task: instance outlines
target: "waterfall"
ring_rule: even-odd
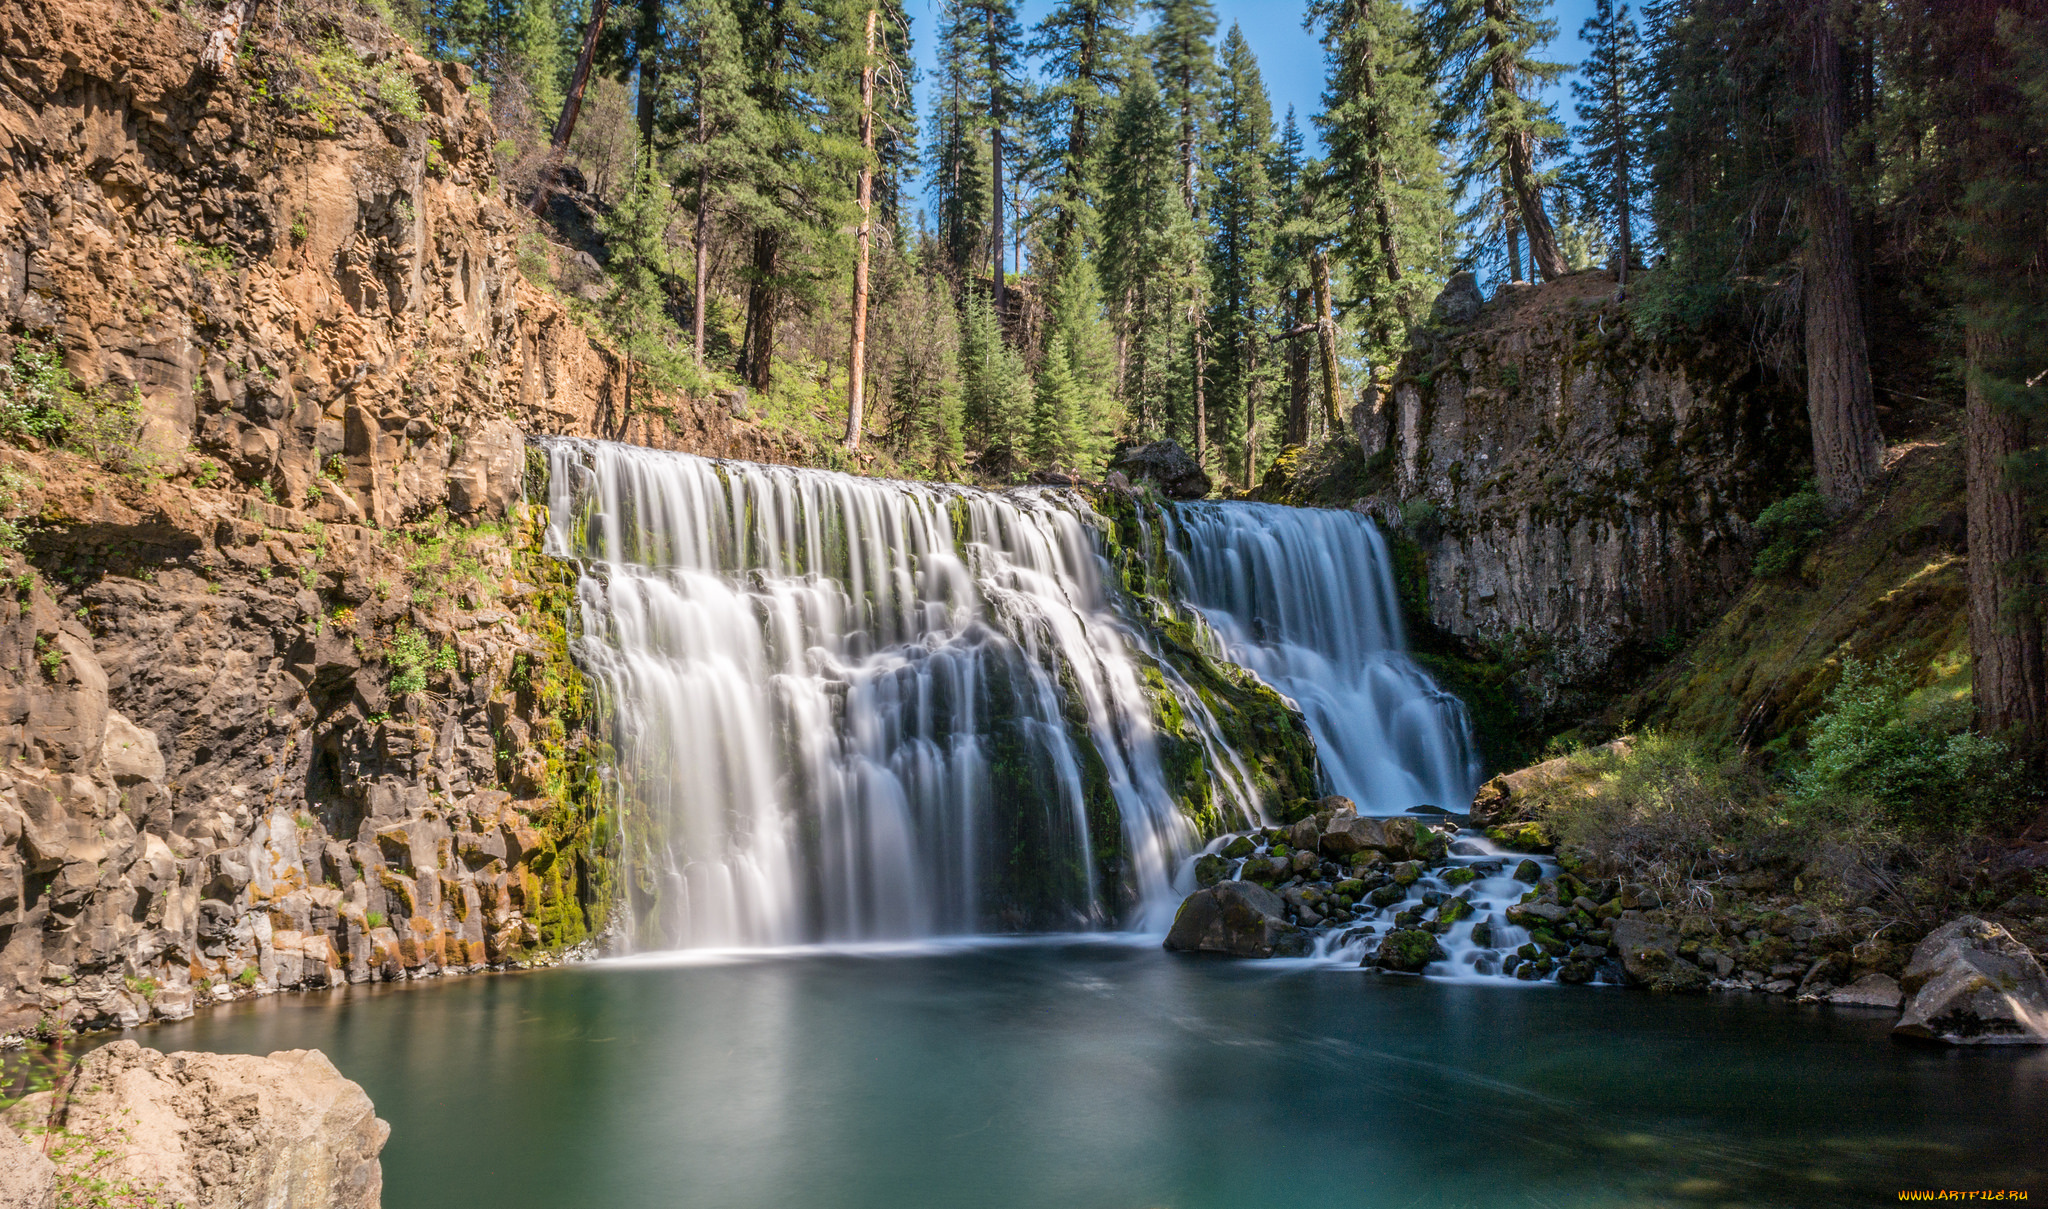
[[[1195,692],[1151,655],[1106,582],[1099,521],[1075,493],[1028,489],[1003,493],[732,462],[585,440],[549,440],[549,553],[581,566],[574,656],[596,682],[613,730],[625,813],[622,868],[634,947],[753,946],[1139,922],[1162,928],[1177,901],[1171,877],[1199,840],[1163,776],[1149,693],[1162,680],[1199,729],[1207,716]],[[1264,816],[1230,757],[1206,736],[1230,822],[1255,823]]]
[[[1420,804],[1458,811],[1471,800],[1480,770],[1463,703],[1441,689],[1404,652],[1398,601],[1385,542],[1369,519],[1355,513],[1246,503],[1193,503],[1169,506],[1170,548],[1180,588],[1203,614],[1230,660],[1250,669],[1298,705],[1313,735],[1330,789],[1355,801],[1362,813],[1393,815]]]

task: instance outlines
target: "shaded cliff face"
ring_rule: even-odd
[[[583,684],[566,657],[567,584],[536,554],[538,529],[519,503],[526,431],[577,433],[769,461],[785,455],[771,433],[684,398],[627,404],[618,361],[517,269],[539,246],[491,178],[494,133],[459,66],[428,63],[348,14],[261,14],[225,77],[199,69],[210,4],[0,1],[0,363],[49,356],[90,406],[127,399],[140,418],[107,450],[18,431],[0,454],[0,614],[0,1032],[131,1023],[250,993],[522,962],[579,943],[604,925],[607,836]],[[0,372],[9,409],[26,399],[22,374]]]
[[[1747,580],[1755,543],[1747,519],[1792,486],[1807,442],[1798,397],[1725,367],[1737,361],[1638,337],[1605,274],[1584,273],[1542,286],[1507,286],[1471,323],[1424,334],[1399,368],[1389,400],[1355,415],[1370,492],[1358,505],[1408,537],[1421,551],[1422,609],[1431,623],[1509,665],[1523,715],[1553,724],[1597,708],[1649,655],[1671,649]]]

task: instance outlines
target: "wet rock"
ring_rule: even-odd
[[[1152,481],[1168,498],[1187,500],[1199,499],[1209,494],[1212,488],[1211,479],[1192,456],[1174,440],[1161,440],[1123,450],[1112,457],[1108,468],[1122,473],[1132,480],[1144,479]]]
[[[1568,913],[1564,908],[1554,903],[1539,901],[1531,903],[1514,905],[1507,908],[1506,914],[1509,922],[1526,928],[1534,929],[1556,924],[1565,919]]]
[[[1257,849],[1256,844],[1248,836],[1238,836],[1231,840],[1222,850],[1222,855],[1234,859],[1241,859],[1251,856]]]
[[[1965,915],[1930,933],[1916,948],[1899,984],[1908,1000],[1893,1034],[1959,1045],[2014,1044],[2048,1044],[2048,976],[2029,950],[1999,925]]]
[[[1584,984],[1592,981],[1596,972],[1596,965],[1590,961],[1573,959],[1565,962],[1558,969],[1558,978],[1560,982],[1570,984]]]
[[[1406,887],[1396,882],[1390,882],[1377,888],[1366,897],[1372,906],[1383,908],[1403,901],[1407,896]]]
[[[197,1209],[235,1209],[253,1204],[280,1209],[376,1209],[383,1183],[378,1156],[390,1132],[360,1087],[342,1076],[318,1050],[283,1051],[266,1057],[196,1053],[164,1054],[119,1040],[85,1055],[71,1081],[63,1114],[65,1128],[84,1143],[69,1150],[67,1177],[129,1184],[139,1193]],[[41,1092],[8,1109],[6,1120],[17,1129],[52,1120],[55,1092]],[[102,1147],[116,1152],[102,1160],[93,1156]]]
[[[1487,828],[1485,833],[1488,839],[1501,846],[1514,851],[1548,853],[1554,851],[1555,843],[1547,828],[1536,822],[1521,822]]]
[[[1445,871],[1443,879],[1448,885],[1459,886],[1467,885],[1476,880],[1478,876],[1477,870],[1469,866],[1461,866]]]
[[[1419,973],[1432,962],[1446,959],[1446,954],[1433,934],[1425,930],[1414,928],[1403,928],[1390,932],[1372,955],[1365,959],[1364,965],[1397,972]]]
[[[1194,861],[1194,873],[1197,885],[1206,888],[1230,878],[1233,862],[1217,854],[1204,854]]]
[[[1420,879],[1423,869],[1420,863],[1415,861],[1405,861],[1395,866],[1392,877],[1395,883],[1402,886],[1411,886]]]
[[[1896,1011],[1903,1005],[1904,995],[1897,981],[1884,973],[1871,973],[1846,986],[1835,989],[1826,998],[1828,1002],[1845,1006],[1878,1008]]]
[[[25,1143],[11,1129],[0,1129],[0,1209],[57,1209],[57,1169],[40,1150]]]
[[[1264,958],[1306,955],[1311,945],[1301,929],[1284,918],[1285,905],[1280,897],[1260,886],[1245,881],[1227,881],[1192,894],[1182,903],[1164,944],[1168,950],[1218,953],[1247,958]]]
[[[1541,877],[1541,866],[1532,859],[1524,859],[1515,868],[1512,876],[1517,880],[1531,884],[1536,883]]]
[[[1342,859],[1363,852],[1378,852],[1391,861],[1421,860],[1431,862],[1443,860],[1447,843],[1440,834],[1417,820],[1405,818],[1362,818],[1339,812],[1325,826],[1320,841],[1323,853]]]
[[[1614,945],[1619,950],[1625,981],[1661,992],[1685,993],[1705,990],[1711,979],[1702,969],[1678,955],[1678,933],[1670,927],[1638,919],[1623,918],[1617,921],[1612,930]]]
[[[1439,906],[1436,919],[1440,925],[1448,926],[1472,915],[1474,909],[1469,899],[1462,897],[1447,899]]]

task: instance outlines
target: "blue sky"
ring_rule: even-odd
[[[1294,107],[1306,137],[1316,140],[1309,118],[1318,111],[1325,67],[1320,47],[1302,24],[1306,6],[1299,2],[1276,3],[1257,0],[1216,0],[1218,42],[1233,23],[1239,24],[1257,56],[1272,101],[1276,125],[1290,104]],[[1593,0],[1553,0],[1550,15],[1557,23],[1557,36],[1544,53],[1551,60],[1575,66],[1584,56],[1584,46],[1576,34],[1591,12]],[[907,0],[917,58],[924,72],[918,88],[919,116],[925,114],[934,62],[935,32],[940,8],[938,0]],[[1019,0],[1019,16],[1027,30],[1054,7],[1054,0]],[[1567,124],[1572,121],[1568,75],[1551,92]],[[1147,22],[1141,15],[1140,28]]]

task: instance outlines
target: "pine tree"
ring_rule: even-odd
[[[1062,294],[1076,266],[1095,243],[1098,233],[1096,218],[1102,194],[1102,163],[1108,124],[1123,81],[1130,44],[1130,0],[1062,0],[1034,29],[1028,52],[1038,59],[1047,82],[1031,106],[1033,141],[1040,150],[1031,168],[1041,184],[1040,211],[1047,216],[1046,253],[1038,275],[1053,286],[1048,309],[1058,313],[1064,305]]]
[[[720,208],[746,212],[759,206],[752,189],[757,167],[753,147],[762,134],[760,118],[746,89],[751,78],[742,57],[740,34],[728,0],[680,0],[674,20],[675,35],[667,51],[666,77],[683,90],[677,108],[678,125],[685,132],[674,157],[678,183],[688,189],[694,216],[692,236],[694,291],[692,347],[694,360],[701,368],[705,355],[711,229]]]
[[[1645,65],[1637,28],[1626,4],[1608,0],[1595,0],[1594,14],[1583,25],[1580,36],[1592,49],[1573,88],[1580,123],[1573,130],[1578,149],[1571,173],[1586,214],[1613,234],[1618,295],[1626,298],[1628,271],[1636,254],[1635,231],[1647,190],[1645,159],[1650,106],[1645,93]]]
[[[960,377],[963,421],[968,438],[981,452],[984,466],[1003,467],[1028,451],[1033,406],[1032,379],[1020,353],[1005,340],[990,295],[977,290],[969,293],[961,324]]]
[[[1209,171],[1208,210],[1213,233],[1208,245],[1209,299],[1208,327],[1215,351],[1206,382],[1217,400],[1218,443],[1240,470],[1245,486],[1255,484],[1258,440],[1272,366],[1263,363],[1274,303],[1269,270],[1278,217],[1268,162],[1275,148],[1270,106],[1256,61],[1239,28],[1233,25],[1222,47],[1220,80],[1214,97],[1212,137],[1207,156]]]
[[[934,238],[920,236],[915,268],[895,300],[894,317],[913,338],[899,342],[896,362],[890,368],[890,408],[885,426],[892,454],[905,465],[935,476],[958,477],[965,467],[960,316],[944,277],[943,257]]]
[[[1176,355],[1188,329],[1187,300],[1200,241],[1181,193],[1178,149],[1173,116],[1165,107],[1148,64],[1135,61],[1113,124],[1104,188],[1101,279],[1115,337],[1118,392],[1136,435],[1148,439],[1169,435],[1188,436],[1173,376]]]
[[[1084,445],[1081,432],[1082,412],[1078,389],[1073,377],[1067,345],[1063,337],[1054,336],[1048,347],[1047,354],[1036,380],[1030,431],[1030,455],[1034,463],[1044,468],[1072,470],[1075,466]]]
[[[1420,320],[1444,279],[1443,232],[1452,222],[1449,193],[1441,171],[1441,157],[1430,130],[1434,99],[1427,81],[1414,14],[1398,0],[1327,0],[1311,8],[1311,17],[1320,27],[1328,61],[1323,114],[1317,118],[1328,152],[1319,184],[1339,216],[1334,224],[1337,251],[1353,293],[1366,301],[1365,353],[1376,377],[1382,377],[1405,349],[1409,329]]]
[[[963,10],[971,16],[975,50],[972,61],[977,94],[983,106],[983,125],[988,144],[990,171],[990,202],[993,305],[999,320],[1008,314],[1005,262],[1005,152],[1008,139],[1024,118],[1025,96],[1021,73],[1022,35],[1013,0],[965,0]]]
[[[678,363],[674,348],[677,332],[667,310],[671,266],[666,233],[673,207],[670,193],[650,154],[643,154],[631,186],[622,201],[598,221],[599,232],[606,238],[608,257],[606,268],[612,286],[598,307],[608,331],[618,340],[626,364],[624,405],[614,424],[615,435],[622,435],[633,411],[634,378],[649,371],[663,382],[673,382]]]
[[[1537,165],[1545,150],[1560,142],[1564,133],[1552,106],[1535,98],[1535,90],[1556,80],[1564,66],[1533,57],[1554,37],[1555,23],[1538,16],[1548,0],[1434,0],[1424,30],[1432,48],[1432,74],[1444,83],[1443,134],[1467,146],[1456,185],[1461,192],[1476,184],[1489,185],[1503,169],[1516,206],[1520,233],[1526,236],[1534,272],[1547,281],[1567,271],[1541,197],[1547,182]]]
[[[1211,42],[1217,23],[1210,0],[1149,0],[1157,18],[1147,40],[1164,104],[1174,117],[1178,140],[1178,185],[1199,245],[1203,235],[1200,210],[1201,176],[1200,149],[1205,139],[1210,94],[1216,82],[1216,62]],[[1202,274],[1196,249],[1186,265],[1186,321],[1189,339],[1176,371],[1191,405],[1180,427],[1191,436],[1197,461],[1207,461],[1206,369],[1207,351]]]
[[[1282,442],[1289,445],[1304,445],[1309,439],[1310,355],[1309,326],[1313,321],[1309,259],[1314,243],[1327,235],[1309,214],[1304,141],[1294,109],[1289,105],[1268,168],[1278,216],[1269,279],[1277,299],[1280,342],[1275,351],[1287,385]]]
[[[772,384],[778,326],[790,305],[811,306],[828,280],[822,268],[843,251],[852,211],[851,189],[863,155],[857,136],[859,23],[866,11],[844,2],[799,4],[789,0],[734,0],[743,58],[750,70],[746,92],[759,119],[751,206],[743,217],[751,229],[748,262],[742,273],[747,283],[747,320],[739,368],[753,390],[767,391]]]
[[[990,177],[983,138],[974,59],[977,46],[976,29],[962,0],[945,0],[938,30],[938,57],[930,131],[926,142],[936,235],[949,273],[959,287],[980,270],[991,227]]]

